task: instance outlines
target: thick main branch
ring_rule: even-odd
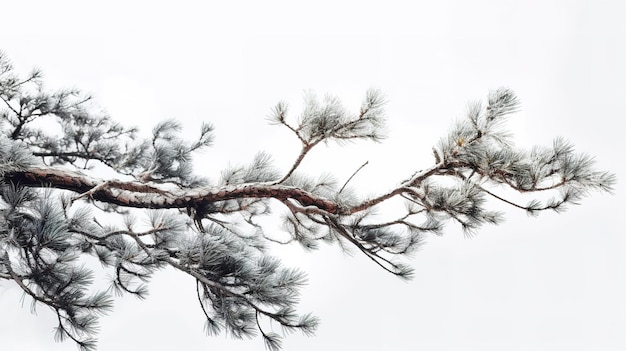
[[[244,198],[272,198],[283,201],[289,199],[297,200],[302,206],[313,206],[330,214],[343,214],[346,210],[341,208],[336,202],[317,196],[311,193],[295,187],[276,184],[254,183],[213,187],[200,187],[176,190],[162,189],[158,185],[136,181],[107,181],[95,178],[70,170],[48,167],[32,167],[25,170],[11,171],[4,174],[4,181],[31,187],[47,187],[67,190],[81,194],[86,194],[94,200],[127,207],[160,209],[197,207],[204,204],[228,200]]]

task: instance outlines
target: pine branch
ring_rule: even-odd
[[[499,89],[490,93],[485,107],[478,103],[470,106],[467,118],[458,122],[432,150],[436,163],[411,175],[395,187],[365,199],[352,194],[346,186],[367,163],[358,168],[341,187],[330,177],[307,177],[296,172],[313,148],[321,143],[384,139],[384,99],[378,91],[369,90],[358,113],[349,113],[335,97],[328,96],[320,101],[308,94],[303,111],[295,123],[287,121],[287,105],[279,102],[268,119],[295,134],[301,144],[298,156],[284,173],[275,172],[268,155],[260,152],[250,165],[228,168],[215,186],[193,175],[192,153],[212,144],[213,126],[203,123],[199,138],[191,142],[182,138],[180,123],[171,120],[156,124],[151,137],[138,141],[135,128],[126,128],[88,106],[91,98],[74,89],[46,93],[37,70],[25,79],[18,79],[9,61],[0,52],[0,98],[6,106],[0,116],[9,128],[0,139],[0,279],[12,280],[38,303],[49,305],[58,316],[57,338],[72,338],[82,349],[92,349],[95,317],[109,306],[103,294],[88,298],[83,295],[91,279],[90,272],[72,265],[82,254],[93,254],[114,274],[113,291],[146,297],[147,282],[155,271],[168,265],[196,279],[196,293],[206,321],[207,333],[215,334],[222,329],[238,338],[260,332],[270,350],[280,348],[279,336],[263,329],[259,316],[278,322],[286,330],[299,329],[308,335],[315,329],[318,320],[305,314],[299,321],[293,310],[304,275],[295,270],[285,269],[264,251],[263,239],[285,244],[295,241],[310,251],[322,240],[357,249],[384,270],[402,278],[409,278],[412,270],[394,258],[406,256],[422,242],[423,232],[439,233],[446,221],[456,222],[469,234],[483,224],[498,224],[502,213],[487,210],[489,197],[533,214],[545,210],[562,211],[567,204],[575,204],[592,190],[611,192],[616,179],[612,173],[595,171],[591,157],[574,153],[571,145],[558,138],[551,148],[514,149],[500,126],[507,116],[518,110],[519,101],[510,89]],[[134,218],[123,218],[124,227],[101,225],[88,210],[75,210],[80,199],[93,207],[150,209],[149,229],[133,230]],[[269,215],[274,203],[285,209],[284,228],[291,238],[282,241],[269,237],[256,217]],[[500,184],[525,196],[562,191],[554,198],[543,202],[533,199],[525,206],[486,189]],[[119,174],[132,175],[136,180],[97,179],[75,169],[88,168],[91,161],[98,161]],[[61,136],[51,136],[30,123],[44,116],[52,116],[63,131]],[[405,203],[406,209],[381,220],[375,215],[378,209],[397,200]]]

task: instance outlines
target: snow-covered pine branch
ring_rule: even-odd
[[[214,129],[210,124],[203,124],[195,140],[184,139],[179,122],[166,120],[155,127],[150,138],[140,139],[136,128],[127,128],[93,106],[91,98],[76,90],[46,91],[40,70],[20,79],[6,56],[0,54],[0,176],[0,278],[14,282],[37,304],[49,306],[58,317],[57,340],[72,339],[84,350],[94,350],[97,317],[113,308],[109,292],[145,297],[149,279],[155,271],[169,266],[194,278],[200,307],[206,319],[206,331],[210,335],[225,331],[236,337],[250,336],[260,333],[269,349],[279,349],[281,336],[263,327],[263,318],[277,322],[288,331],[300,330],[309,336],[319,323],[313,315],[295,313],[298,294],[306,279],[302,271],[285,267],[267,252],[265,242],[297,243],[313,251],[321,240],[357,249],[382,268],[402,278],[410,277],[411,268],[401,259],[418,247],[429,232],[440,233],[447,221],[457,222],[470,234],[484,224],[498,224],[504,214],[493,209],[494,201],[534,214],[543,210],[561,211],[567,204],[576,204],[592,190],[610,192],[615,182],[615,175],[594,169],[591,157],[574,152],[572,145],[558,138],[552,146],[521,150],[514,147],[504,127],[505,119],[519,107],[518,99],[510,89],[498,89],[489,94],[485,105],[473,104],[466,115],[433,149],[434,161],[414,165],[420,170],[401,178],[393,189],[353,189],[348,182],[340,185],[330,177],[304,174],[298,169],[302,161],[319,143],[333,141],[382,140],[385,134],[384,98],[379,91],[369,90],[358,112],[352,114],[337,98],[308,96],[300,118],[290,118],[286,103],[280,103],[273,109],[269,122],[288,129],[301,144],[300,153],[287,170],[277,170],[267,154],[260,153],[249,165],[226,168],[216,185],[193,173],[192,153],[212,145]],[[109,291],[92,293],[89,289],[94,273],[83,264],[85,254],[96,257],[114,277]],[[272,209],[280,209],[287,240],[266,232],[258,217],[274,215]],[[372,214],[396,199],[406,203],[404,210],[383,221]],[[141,229],[130,210],[134,208],[149,209],[150,217],[148,226]],[[116,179],[96,179],[88,170],[100,166],[117,173]],[[526,205],[508,197],[510,191],[532,196]],[[102,208],[120,219],[107,223],[97,217]],[[57,128],[44,128],[38,123],[44,120]],[[363,193],[379,194],[366,198]],[[546,192],[555,196],[546,200]]]

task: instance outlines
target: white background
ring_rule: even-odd
[[[555,136],[567,137],[580,150],[595,156],[598,167],[618,174],[616,194],[596,194],[563,214],[546,213],[535,219],[496,203],[492,204],[507,212],[507,221],[501,226],[484,227],[476,237],[468,239],[451,223],[443,237],[432,237],[410,262],[416,269],[415,278],[407,283],[390,276],[361,255],[347,256],[334,246],[306,255],[298,247],[279,251],[287,265],[299,266],[310,274],[299,311],[313,311],[323,319],[316,337],[309,338],[296,334],[286,337],[284,350],[626,350],[626,243],[623,226],[626,95],[626,1],[395,1],[261,1],[205,2],[108,1],[96,6],[84,1],[1,1],[0,46],[24,74],[36,65],[45,71],[48,88],[78,87],[92,93],[114,118],[148,131],[159,119],[180,118],[191,138],[203,119],[217,126],[215,147],[197,158],[197,172],[215,178],[226,164],[247,162],[259,149],[273,153],[277,165],[285,170],[298,153],[298,141],[284,129],[267,125],[265,118],[276,101],[288,101],[295,119],[305,90],[337,95],[355,112],[367,88],[376,87],[386,93],[390,136],[383,144],[321,145],[302,166],[310,173],[331,172],[343,181],[366,160],[370,162],[354,180],[365,194],[381,193],[433,161],[430,148],[457,118],[461,118],[469,101],[484,99],[491,88],[511,87],[522,100],[522,110],[513,116],[509,125],[520,147],[550,143]],[[131,297],[117,299],[114,313],[102,319],[99,350],[162,349],[199,350],[263,350],[262,340],[241,341],[204,335],[202,315],[194,294],[194,281],[168,270],[155,276],[148,301],[140,302]],[[75,350],[74,344],[53,342],[54,316],[42,306],[37,316],[29,314],[29,301],[21,308],[19,288],[8,282],[0,283],[0,350]]]

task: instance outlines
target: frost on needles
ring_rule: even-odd
[[[470,235],[484,224],[499,224],[504,213],[493,210],[500,202],[533,215],[546,210],[562,211],[568,204],[577,204],[592,191],[611,192],[615,175],[594,169],[592,157],[574,152],[573,145],[558,137],[551,146],[522,150],[514,147],[504,125],[508,116],[519,108],[518,99],[510,89],[498,89],[490,93],[485,102],[472,104],[467,113],[432,149],[433,158],[419,165],[392,189],[355,189],[347,182],[340,183],[332,177],[299,172],[301,161],[319,144],[382,140],[385,136],[384,96],[378,91],[369,90],[357,112],[351,112],[336,98],[307,95],[299,118],[291,117],[287,103],[278,103],[271,111],[269,122],[289,131],[300,143],[300,153],[286,170],[274,167],[268,154],[259,153],[250,164],[225,169],[215,184],[193,172],[193,154],[210,146],[215,132],[210,123],[203,123],[195,140],[184,139],[179,122],[170,119],[155,125],[149,138],[140,137],[137,129],[121,125],[94,105],[91,98],[76,90],[46,90],[39,69],[21,78],[5,55],[0,55],[0,246],[0,278],[17,284],[32,301],[32,307],[48,306],[57,317],[56,340],[72,339],[83,350],[95,350],[98,317],[113,310],[112,294],[146,297],[150,278],[157,270],[169,267],[194,278],[199,310],[206,320],[205,329],[209,336],[224,332],[238,338],[260,335],[269,350],[280,350],[282,334],[297,330],[311,336],[319,323],[315,316],[295,312],[300,290],[307,280],[303,271],[285,266],[268,252],[267,242],[298,243],[307,250],[315,250],[321,241],[347,249],[356,249],[383,269],[401,278],[410,278],[411,270],[404,259],[415,250],[429,233],[440,234],[447,223],[457,223]],[[280,219],[285,232],[278,236],[265,230],[259,218],[270,215]],[[97,291],[92,287],[95,269],[106,270],[112,277],[108,289]],[[397,199],[405,203],[404,209],[383,220],[373,214]],[[93,175],[104,168],[118,177],[103,180]],[[89,256],[99,261],[101,266],[86,264]],[[283,328],[276,332],[268,321]],[[519,203],[519,193],[529,200]]]

